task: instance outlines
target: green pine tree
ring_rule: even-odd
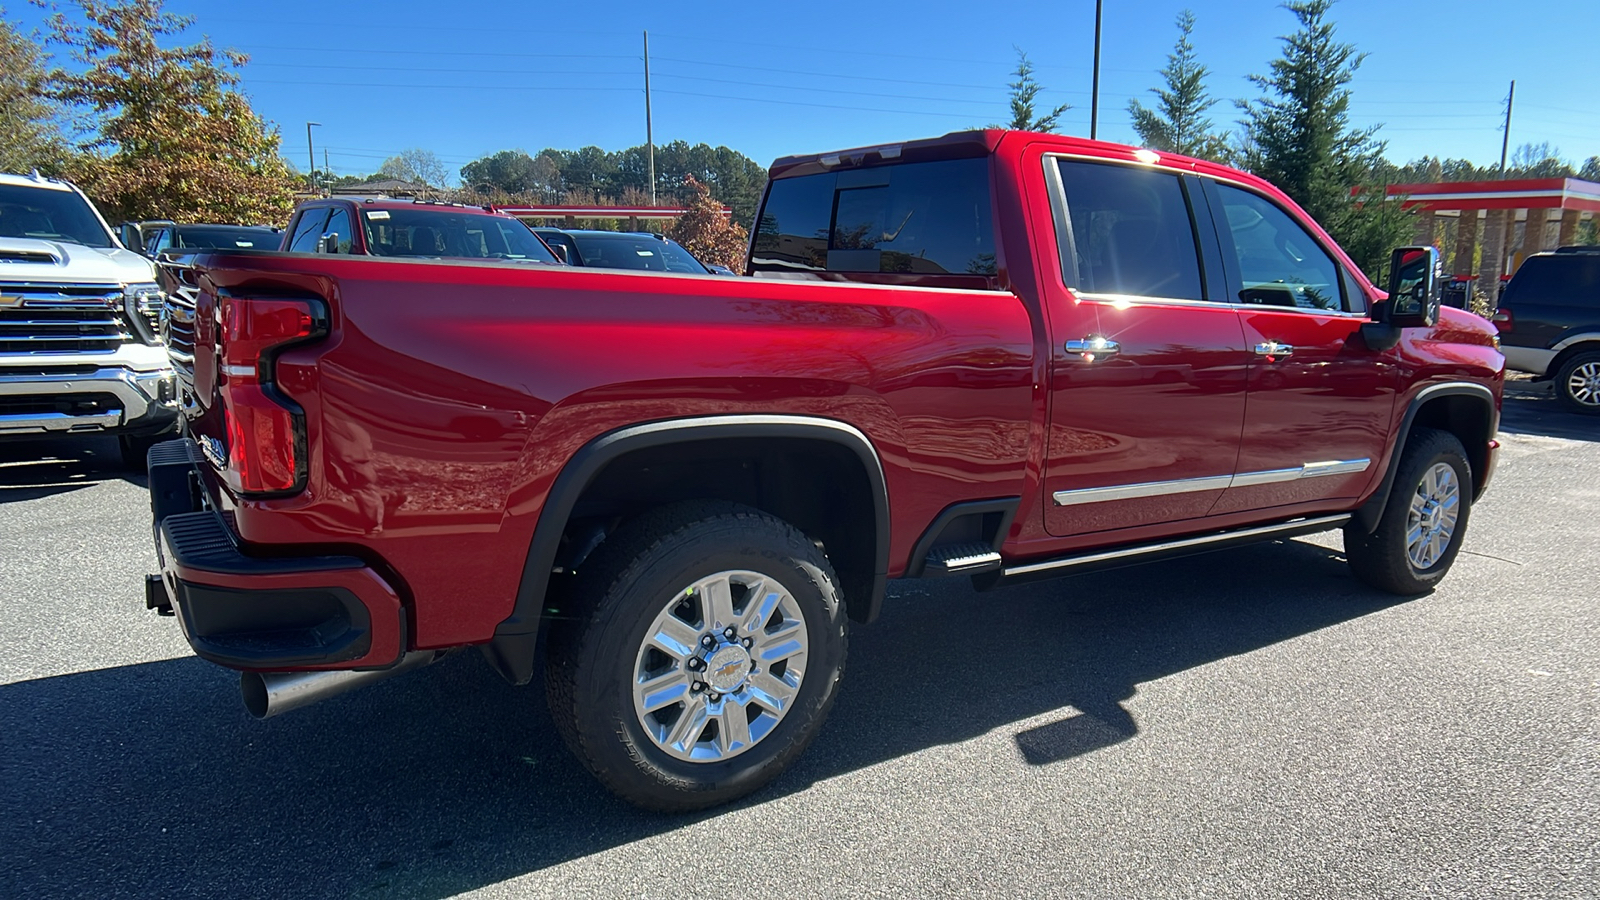
[[[1245,168],[1274,183],[1323,225],[1368,274],[1381,279],[1390,247],[1408,243],[1413,233],[1409,215],[1395,209],[1396,201],[1385,201],[1382,180],[1376,177],[1382,166],[1384,143],[1375,137],[1379,127],[1354,128],[1349,123],[1350,84],[1365,56],[1351,44],[1335,40],[1335,25],[1327,16],[1335,0],[1290,0],[1283,5],[1297,18],[1300,29],[1283,38],[1283,57],[1272,61],[1270,74],[1249,77],[1264,92],[1261,98],[1239,104],[1245,115]]]
[[[1042,116],[1035,117],[1035,100],[1043,88],[1034,77],[1034,68],[1026,53],[1019,48],[1015,48],[1018,55],[1018,68],[1012,73],[1017,80],[1009,83],[1009,100],[1012,116],[1011,121],[1003,127],[1015,130],[1039,132],[1054,132],[1063,113],[1072,107],[1068,104],[1061,104]]]
[[[1204,87],[1208,69],[1198,62],[1191,39],[1196,17],[1186,8],[1177,16],[1176,24],[1181,34],[1161,73],[1166,87],[1152,89],[1159,99],[1155,109],[1146,108],[1136,100],[1129,100],[1129,111],[1134,129],[1144,146],[1161,151],[1221,161],[1228,157],[1228,146],[1224,136],[1212,132],[1212,122],[1204,113],[1217,102]]]

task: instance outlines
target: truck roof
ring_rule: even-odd
[[[330,197],[302,201],[296,208],[336,202],[350,202],[361,208],[393,210],[397,209],[426,208],[444,209],[469,214],[504,216],[505,214],[477,206],[445,201],[421,200],[406,198],[372,197],[348,196],[337,195]]]
[[[64,191],[73,191],[73,186],[69,183],[42,176],[35,173],[31,175],[8,174],[0,174],[0,184],[15,186],[22,186]]]

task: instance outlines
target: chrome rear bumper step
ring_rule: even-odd
[[[980,589],[984,589],[1069,574],[1116,568],[1164,559],[1195,555],[1267,540],[1290,538],[1338,529],[1351,520],[1351,514],[1342,514],[1298,519],[1158,542],[1094,550],[1052,559],[1006,566],[998,571],[974,576],[974,583]]]

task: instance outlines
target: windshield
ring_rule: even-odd
[[[83,197],[73,191],[18,185],[0,185],[0,237],[7,237],[72,242],[91,247],[108,248],[113,246],[111,237]]]
[[[268,229],[240,227],[232,228],[178,229],[179,245],[186,248],[259,249],[277,250],[281,243],[281,235]]]
[[[399,209],[363,209],[361,216],[371,253],[376,256],[520,260],[554,264],[559,263],[549,249],[521,222],[507,217],[448,209],[418,207]]]
[[[708,270],[679,245],[649,234],[575,234],[571,236],[576,243],[585,266],[701,274],[707,274]]]

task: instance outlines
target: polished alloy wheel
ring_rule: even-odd
[[[1461,500],[1460,481],[1451,465],[1441,462],[1434,464],[1424,475],[1411,500],[1406,531],[1407,555],[1412,566],[1419,570],[1426,570],[1437,563],[1449,545],[1459,517]]]
[[[749,750],[772,732],[793,704],[803,681],[809,646],[807,629],[799,605],[788,589],[771,577],[752,571],[724,571],[697,581],[671,599],[647,631],[634,665],[634,709],[642,726],[657,747],[679,760],[716,763]]]
[[[1575,367],[1568,376],[1566,387],[1568,394],[1576,402],[1587,407],[1600,407],[1600,361],[1591,361]]]

